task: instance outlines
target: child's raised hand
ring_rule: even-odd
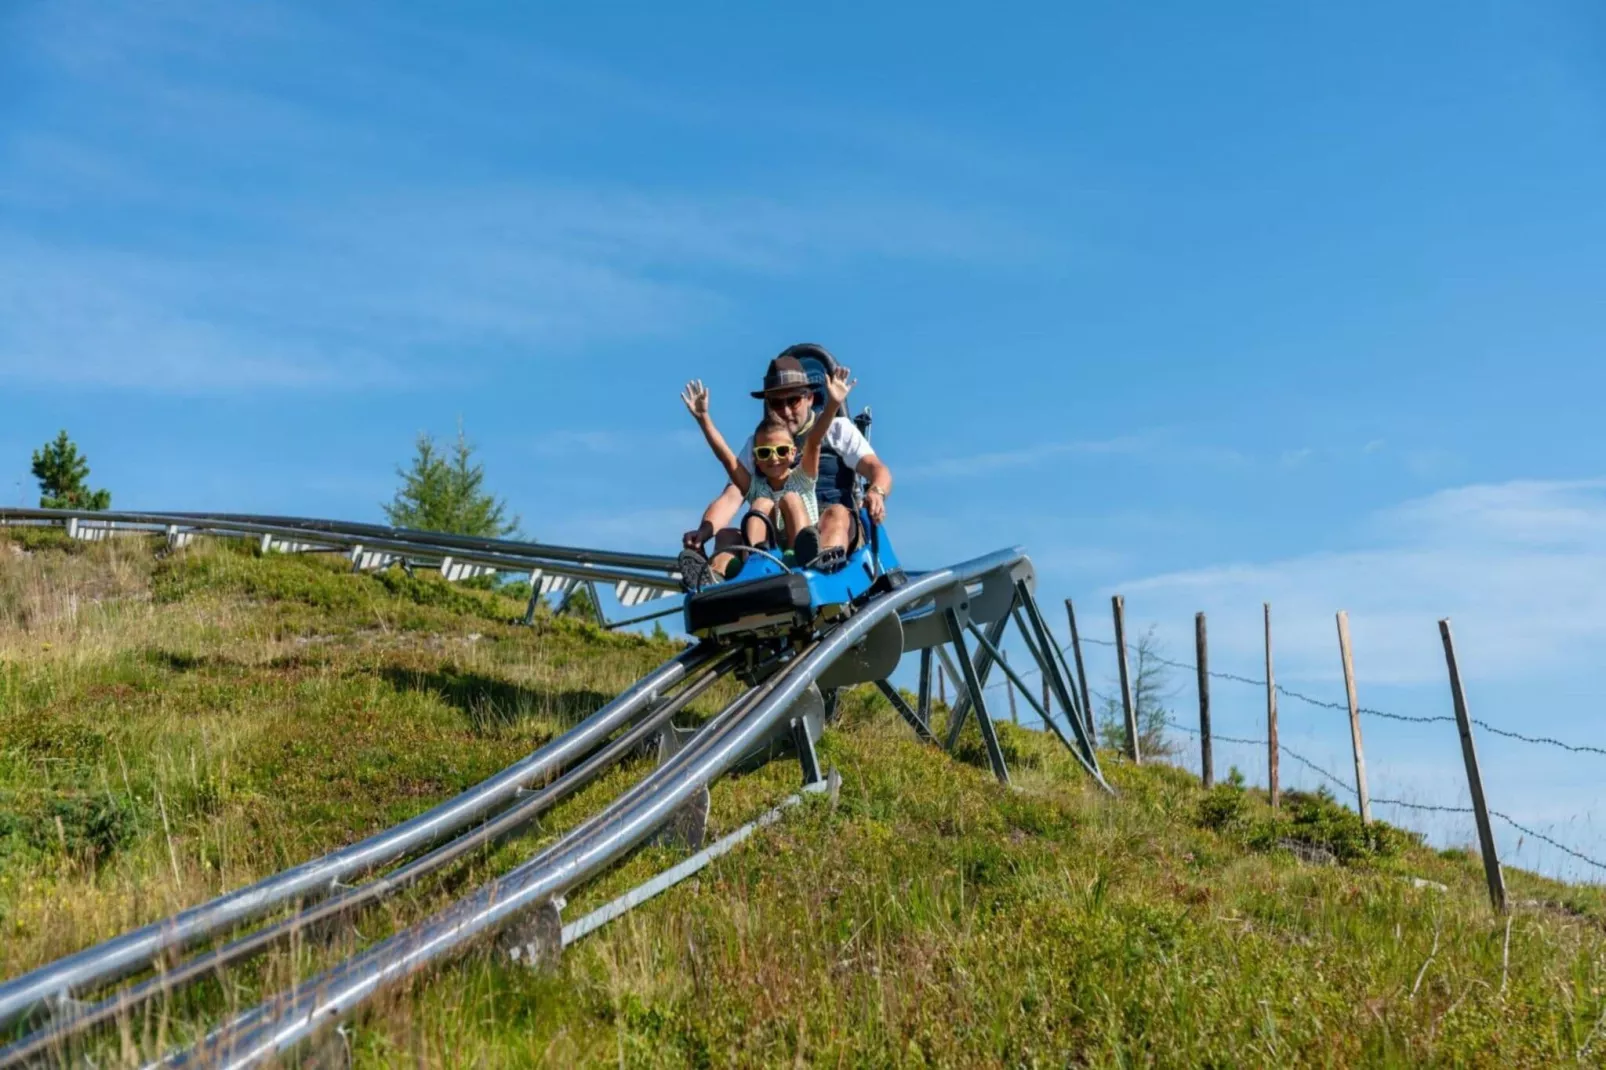
[[[708,415],[709,407],[709,392],[699,379],[688,383],[682,393],[681,398],[690,413],[700,420]]]
[[[845,400],[849,393],[856,385],[856,379],[849,381],[850,369],[839,366],[827,380],[826,386],[831,398],[839,405]]]

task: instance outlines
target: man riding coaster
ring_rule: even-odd
[[[856,514],[858,477],[868,483],[862,503],[873,523],[884,522],[887,498],[892,488],[892,474],[851,419],[839,414],[831,421],[821,447],[816,492],[818,523],[796,534],[792,549],[795,562],[825,572],[841,567],[848,553],[863,543],[865,536]],[[699,527],[684,534],[680,564],[683,584],[689,591],[736,575],[746,557],[739,547],[764,545],[767,524],[745,518],[746,531],[727,527],[744,501],[744,493],[731,483],[706,507]],[[821,346],[805,343],[790,347],[769,363],[762,389],[751,393],[764,401],[766,417],[776,419],[790,430],[796,442],[802,442],[816,421],[815,402],[817,395],[823,408],[825,383],[836,363]],[[740,452],[740,465],[756,475],[752,436]],[[702,551],[710,538],[715,539],[712,561]],[[823,369],[811,377],[802,361]]]

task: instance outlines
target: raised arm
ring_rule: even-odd
[[[843,402],[856,384],[856,380],[849,381],[849,369],[839,366],[826,383],[826,400],[822,410],[807,434],[802,451],[801,466],[810,479],[818,476],[820,451],[834,419]]]
[[[696,420],[709,446],[726,471],[732,483],[745,496],[750,486],[751,475],[741,464],[713,422],[709,412],[709,392],[699,380],[688,383],[681,396],[684,403]]]

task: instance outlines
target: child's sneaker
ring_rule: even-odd
[[[714,583],[714,576],[706,557],[700,550],[686,548],[677,557],[677,568],[680,574],[680,585],[687,594],[692,594]]]
[[[848,557],[847,552],[843,547],[833,546],[820,551],[805,567],[814,571],[827,574],[839,571],[846,565]]]

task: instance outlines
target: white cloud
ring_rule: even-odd
[[[492,40],[455,41],[465,56],[480,48],[501,77],[450,95],[368,43],[361,28],[402,39],[419,34],[403,23],[341,25],[264,3],[245,16],[181,0],[97,9],[51,4],[18,23],[35,63],[0,164],[0,210],[10,218],[0,245],[0,379],[175,391],[333,388],[418,381],[449,352],[454,375],[488,375],[511,356],[527,359],[608,341],[677,335],[727,314],[729,287],[747,275],[794,276],[878,258],[966,263],[1017,259],[1038,240],[1022,227],[913,193],[807,182],[755,196],[731,191],[612,186],[523,166],[514,181],[468,178],[480,171],[421,162],[418,147],[436,136],[467,147],[539,136],[485,125],[512,84],[547,102],[553,85],[664,121],[690,121],[654,113],[651,92],[547,56],[528,57]],[[289,73],[322,55],[340,55],[344,78],[312,85]],[[561,94],[524,124],[566,121]],[[734,101],[722,120],[729,126],[743,105]]]
[[[1522,482],[1471,486],[1440,492],[1379,513],[1365,527],[1380,544],[1372,548],[1314,553],[1261,563],[1229,564],[1150,577],[1117,585],[1135,618],[1158,620],[1179,644],[1195,610],[1209,613],[1213,662],[1223,665],[1255,666],[1261,656],[1261,602],[1272,605],[1279,677],[1329,679],[1338,675],[1334,612],[1343,608],[1349,612],[1358,674],[1372,684],[1440,683],[1446,678],[1436,619],[1451,617],[1464,676],[1507,681],[1528,679],[1547,670],[1593,664],[1606,635],[1606,481]]]

